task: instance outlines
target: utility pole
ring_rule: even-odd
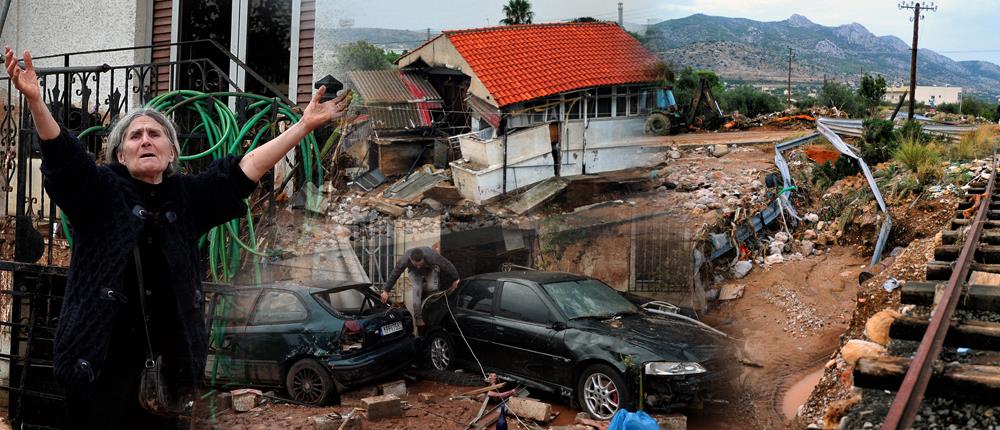
[[[428,28],[426,30],[426,40],[428,40],[428,42],[431,38],[431,30],[432,29]]]
[[[624,29],[623,14],[623,4],[622,2],[618,2],[618,22],[620,27]]]
[[[899,9],[914,9],[914,15],[909,19],[914,23],[913,32],[911,62],[909,97],[910,97],[909,104],[908,120],[912,120],[914,116],[915,100],[916,76],[918,40],[919,21],[924,18],[920,11],[937,11],[937,6],[932,2],[926,3],[922,6],[920,2],[911,2],[900,2],[898,5]]]
[[[786,95],[787,103],[787,108],[790,109],[792,105],[791,100],[791,76],[792,68],[793,50],[790,46],[788,49],[788,75]]]

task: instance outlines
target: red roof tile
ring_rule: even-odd
[[[521,102],[577,89],[599,86],[646,82],[654,79],[650,65],[658,60],[654,54],[645,48],[635,39],[614,23],[564,23],[505,26],[444,32],[500,106]]]

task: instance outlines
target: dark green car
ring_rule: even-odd
[[[323,405],[339,399],[338,387],[355,386],[383,378],[398,372],[410,364],[416,354],[411,315],[405,308],[395,308],[383,304],[368,284],[334,281],[315,286],[292,281],[284,281],[261,286],[243,287],[209,287],[210,342],[206,377],[211,385],[284,387],[291,399],[308,404]]]

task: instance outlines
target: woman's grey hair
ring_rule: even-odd
[[[171,175],[177,172],[177,165],[180,154],[180,148],[175,127],[170,119],[159,111],[151,108],[137,108],[128,112],[116,122],[109,135],[108,140],[108,145],[105,151],[105,160],[106,164],[118,164],[117,151],[124,141],[126,131],[134,120],[140,117],[147,117],[153,119],[162,126],[167,138],[174,148],[175,152],[175,159],[169,163],[164,173],[165,177]]]

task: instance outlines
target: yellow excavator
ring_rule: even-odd
[[[692,126],[707,129],[716,129],[725,123],[726,118],[712,92],[707,79],[702,77],[699,82],[699,88],[694,94],[691,102],[688,106],[684,107],[677,104],[670,87],[655,88],[652,92],[655,99],[655,105],[645,122],[645,133],[655,135],[669,135],[688,131]]]

